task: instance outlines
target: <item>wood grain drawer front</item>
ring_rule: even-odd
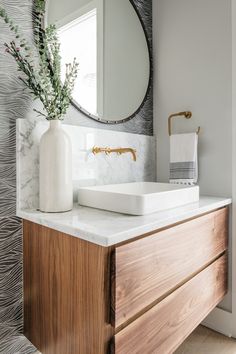
[[[153,303],[162,298],[186,281],[209,264],[227,249],[227,242],[228,208],[221,209],[149,236],[116,248],[111,260],[112,264],[111,269],[111,322],[116,329]]]
[[[217,304],[221,301],[227,290],[227,256],[222,256],[216,261],[171,294],[121,331],[116,334],[111,345],[111,353],[120,354],[169,354],[173,353],[184,340],[198,325]]]

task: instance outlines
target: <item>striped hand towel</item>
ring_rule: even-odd
[[[170,136],[170,183],[180,184],[193,185],[197,183],[198,177],[198,158],[197,153],[198,139],[198,135],[195,133],[190,133],[188,134],[176,134]]]

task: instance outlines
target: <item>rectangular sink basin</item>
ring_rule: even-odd
[[[159,211],[178,207],[187,204],[197,202],[199,199],[199,186],[187,186],[164,183],[146,182],[135,182],[133,183],[129,183],[108,185],[88,187],[83,187],[79,188],[78,197],[78,201],[80,205],[121,213],[133,215],[144,215]]]

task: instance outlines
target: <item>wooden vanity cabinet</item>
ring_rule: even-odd
[[[124,243],[110,247],[103,247],[62,233],[28,221],[24,221],[24,300],[25,334],[34,345],[44,354],[105,354],[109,353],[124,354],[171,354],[221,300],[227,292],[227,265],[228,209],[226,207],[195,218],[136,238]]]

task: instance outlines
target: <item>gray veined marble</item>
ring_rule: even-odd
[[[64,128],[71,138],[73,154],[73,176],[74,194],[76,199],[78,186],[86,186],[141,181],[155,181],[156,176],[155,159],[155,138],[148,136],[135,134],[116,132],[83,127],[67,125],[63,124]],[[39,190],[39,144],[40,138],[47,128],[49,123],[46,121],[24,120],[18,120],[17,125],[17,177],[18,209],[25,209],[38,208]],[[131,147],[137,150],[137,161],[133,162],[131,154],[118,155],[114,154],[109,155],[101,154],[94,156],[91,149],[95,146],[122,147]]]

